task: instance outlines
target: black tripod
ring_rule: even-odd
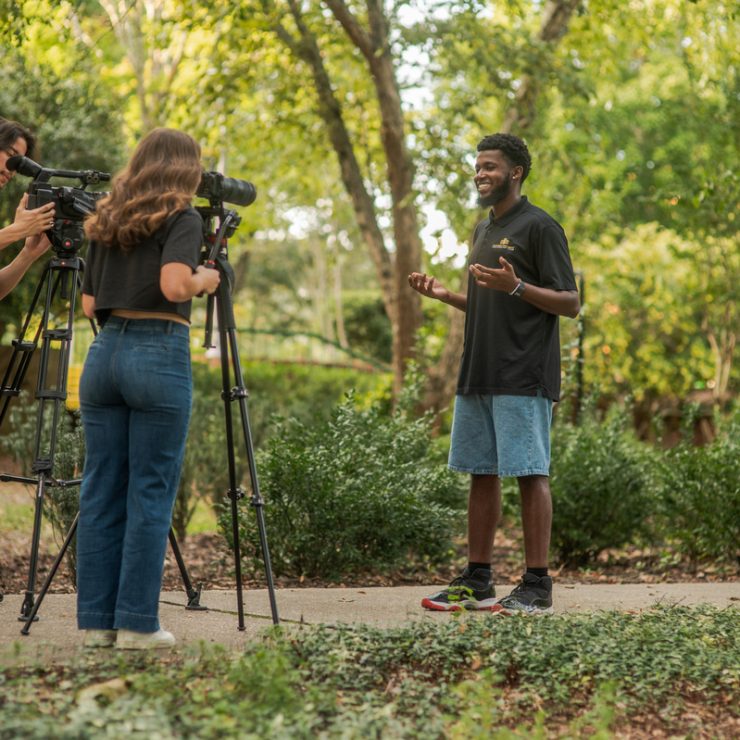
[[[221,280],[216,292],[208,298],[207,307],[205,346],[212,347],[213,310],[215,304],[218,326],[222,379],[222,398],[224,402],[225,424],[229,478],[229,489],[227,494],[230,500],[238,612],[238,630],[245,630],[241,572],[241,559],[239,535],[237,502],[246,494],[238,485],[236,471],[233,422],[231,404],[238,403],[252,490],[251,504],[255,511],[268,588],[272,618],[274,625],[279,622],[264,516],[264,503],[260,492],[255,462],[247,404],[248,393],[244,383],[239,357],[231,288],[233,280],[233,270],[228,262],[227,240],[234,232],[241,219],[234,211],[224,209],[212,201],[211,207],[197,207],[206,225],[206,243],[211,246],[206,265],[219,271]],[[230,386],[233,371],[234,387]]]
[[[41,353],[36,392],[38,406],[32,469],[33,477],[0,474],[0,480],[32,484],[36,486],[34,518],[27,585],[19,619],[25,623],[21,633],[27,635],[66,551],[76,532],[78,516],[73,521],[58,555],[36,599],[35,591],[44,500],[47,488],[62,488],[79,485],[81,479],[59,480],[53,476],[58,427],[63,404],[67,397],[67,382],[76,298],[82,282],[80,274],[84,269],[84,261],[73,251],[55,248],[55,254],[47,264],[37,287],[18,339],[12,342],[14,349],[0,387],[0,427],[5,418],[11,399],[18,396],[33,353],[41,340]],[[188,609],[200,609],[200,589],[193,588],[173,532],[171,529],[169,537],[188,597]],[[32,340],[27,340],[26,335],[45,286],[44,307],[40,322]],[[59,327],[49,327],[56,298],[66,309],[66,325]],[[49,362],[54,348],[58,345],[56,373],[51,372]],[[91,320],[92,331],[96,332],[94,324]]]

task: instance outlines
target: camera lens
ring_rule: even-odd
[[[247,206],[254,202],[256,198],[256,190],[253,184],[247,181],[228,177],[223,177],[222,189],[223,199],[227,202],[238,205]]]

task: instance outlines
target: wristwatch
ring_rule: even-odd
[[[509,295],[519,297],[521,297],[525,291],[526,285],[523,280],[519,280],[518,284],[514,289]]]

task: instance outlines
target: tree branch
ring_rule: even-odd
[[[289,7],[301,40],[295,40],[281,25],[274,28],[279,36],[294,53],[308,65],[311,70],[318,99],[318,112],[327,127],[330,140],[339,160],[342,181],[351,200],[361,235],[369,251],[376,269],[386,311],[392,323],[397,313],[393,287],[393,268],[390,255],[385,246],[384,238],[377,222],[373,200],[366,188],[343,117],[341,106],[335,95],[315,37],[306,24],[296,0],[288,0]]]
[[[501,132],[510,132],[515,129],[522,131],[526,130],[532,123],[536,112],[535,107],[541,86],[541,75],[528,74],[523,77],[522,82],[516,94],[514,105],[508,110],[501,128]],[[567,32],[568,24],[574,12],[580,4],[582,0],[550,0],[543,12],[543,19],[537,37],[537,41],[553,46]]]
[[[361,52],[370,63],[375,55],[375,49],[370,37],[362,27],[347,6],[343,0],[323,0],[329,8],[337,20],[342,26],[352,42]]]

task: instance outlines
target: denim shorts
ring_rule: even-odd
[[[448,467],[454,471],[482,475],[497,475],[501,477],[522,477],[534,475],[548,476],[550,460],[550,429],[552,418],[552,401],[542,396],[480,395],[456,395],[455,402]]]

